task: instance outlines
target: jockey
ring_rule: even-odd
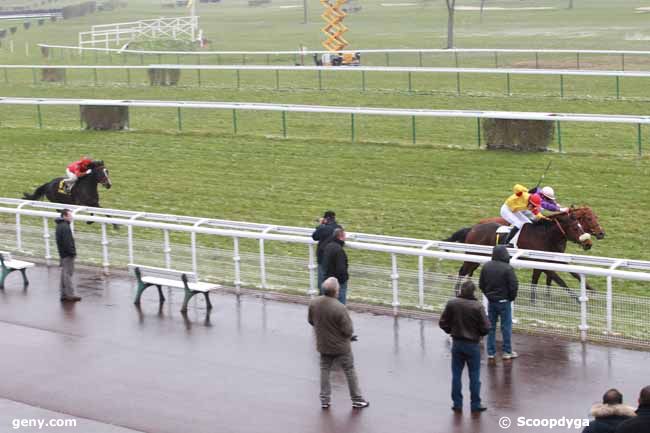
[[[554,192],[553,188],[549,186],[545,186],[542,188],[536,187],[529,191],[531,193],[537,193],[541,196],[542,202],[542,209],[552,212],[567,212],[569,208],[562,207],[557,203]]]
[[[513,187],[513,193],[504,203],[501,208],[501,216],[514,227],[511,231],[506,241],[514,247],[517,243],[521,228],[525,224],[544,217],[541,213],[542,197],[538,194],[530,194],[525,186],[517,184]]]
[[[89,167],[93,161],[87,157],[82,157],[81,159],[70,164],[68,166],[66,169],[66,179],[64,179],[65,186],[67,191],[70,192],[72,188],[78,179],[87,175],[93,171]]]

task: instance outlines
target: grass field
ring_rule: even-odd
[[[106,160],[116,187],[102,194],[102,205],[109,207],[304,226],[312,225],[325,208],[335,208],[348,230],[394,235],[439,239],[484,217],[495,215],[514,182],[535,185],[548,160],[554,160],[548,179],[564,204],[589,204],[597,213],[609,236],[595,245],[593,255],[649,259],[644,247],[646,211],[650,206],[650,158],[636,156],[636,126],[573,124],[562,125],[565,154],[517,154],[476,150],[476,121],[450,119],[418,121],[417,145],[411,145],[410,119],[359,118],[356,143],[350,143],[349,117],[289,115],[287,139],[283,139],[279,114],[240,113],[237,136],[232,134],[231,112],[185,112],[182,133],[176,132],[176,112],[140,109],[132,112],[133,132],[109,133],[79,131],[78,109],[43,108],[44,130],[37,129],[34,107],[4,107],[0,107],[0,196],[14,197],[63,172],[66,163],[85,153]],[[405,80],[380,75],[364,93],[358,89],[358,77],[344,80],[326,75],[324,91],[314,90],[314,75],[283,77],[284,88],[275,90],[273,74],[244,76],[242,89],[236,90],[226,77],[207,75],[204,87],[153,88],[136,81],[127,86],[123,76],[100,76],[102,84],[95,87],[89,74],[66,86],[33,84],[31,74],[10,76],[9,84],[0,82],[1,96],[66,97],[236,101],[417,108],[441,108],[633,114],[647,114],[647,83],[641,80],[624,83],[625,100],[611,99],[612,81],[567,81],[567,99],[544,94],[557,83],[534,79],[514,80],[515,96],[503,96],[503,77],[464,78],[462,96],[455,95],[453,76],[438,83],[416,82],[416,93],[405,92]],[[643,2],[626,0],[613,2],[595,1],[565,11],[565,2],[499,1],[493,5],[509,7],[536,6],[557,7],[549,11],[489,11],[481,24],[477,12],[458,12],[457,45],[468,47],[525,47],[646,49],[644,38],[650,31],[646,15],[633,13]],[[318,5],[312,1],[309,25],[300,24],[302,13],[299,9],[280,9],[291,2],[274,2],[270,8],[247,8],[242,1],[198,6],[212,49],[296,49],[299,42],[318,49],[319,34]],[[441,1],[426,2],[416,7],[389,8],[375,1],[363,3],[364,10],[346,20],[353,48],[442,47],[444,42],[446,12]],[[183,9],[163,10],[157,2],[135,2],[111,15],[103,13],[64,23],[53,23],[15,35],[16,45],[41,42],[74,44],[77,32],[95,24],[186,13]],[[7,52],[4,42],[0,63],[30,63],[43,61],[39,53]],[[644,295],[644,285],[626,284],[619,290]],[[644,131],[644,141],[650,143],[649,131]]]

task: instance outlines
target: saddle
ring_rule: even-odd
[[[497,228],[496,233],[496,245],[505,245],[510,233],[514,227],[515,226],[508,226],[502,225]]]
[[[61,179],[58,184],[57,191],[60,194],[67,195],[71,195],[72,189],[73,188],[68,189],[68,187],[65,181],[65,179]]]

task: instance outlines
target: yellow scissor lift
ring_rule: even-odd
[[[317,65],[326,66],[355,66],[360,64],[360,53],[338,53],[342,50],[349,44],[343,35],[348,29],[342,22],[346,14],[341,8],[348,0],[320,0],[326,11],[320,16],[325,20],[326,24],[321,30],[326,34],[327,38],[322,44],[325,49],[330,52],[323,55],[319,60],[316,54],[315,59]]]

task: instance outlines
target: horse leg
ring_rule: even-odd
[[[471,262],[464,262],[460,269],[458,273],[458,278],[454,287],[454,292],[456,296],[458,296],[462,279],[466,276],[472,276],[473,272],[478,268],[479,264]]]
[[[542,271],[538,269],[534,269],[533,272],[531,282],[531,293],[530,298],[531,304],[535,304],[536,302],[536,294],[538,282]]]
[[[579,281],[580,281],[580,274],[574,273],[570,273],[573,277]],[[595,290],[592,286],[591,287],[587,281],[586,285],[586,289],[589,291],[595,291]]]
[[[564,280],[554,271],[546,271],[548,276],[554,281],[558,284],[558,286],[565,288],[565,290],[569,296],[579,302],[578,296],[577,295],[574,291],[570,289]]]

